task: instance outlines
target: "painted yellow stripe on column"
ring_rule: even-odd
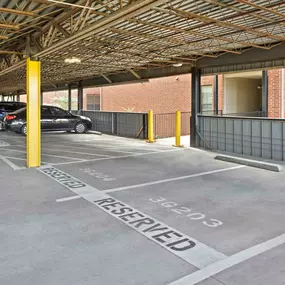
[[[147,142],[152,143],[154,143],[155,142],[154,137],[154,117],[153,110],[149,110],[148,113],[148,138]]]
[[[175,144],[174,146],[178,147],[182,147],[181,142],[181,113],[180,111],[176,111],[176,129]]]
[[[40,120],[41,116],[40,93],[40,61],[33,61],[29,58],[27,61],[27,75],[26,73],[27,81],[27,87],[26,85],[27,93],[27,154],[27,167],[39,167],[41,164],[41,129]]]

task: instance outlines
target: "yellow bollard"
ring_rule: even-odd
[[[181,145],[181,113],[180,111],[176,111],[176,130],[175,145],[173,146],[178,147],[183,147],[183,145]]]
[[[155,142],[154,137],[154,119],[153,110],[149,110],[148,115],[148,138],[147,142],[149,143],[153,143]]]

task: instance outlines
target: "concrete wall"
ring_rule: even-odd
[[[261,89],[258,89],[258,86],[261,86],[261,79],[241,78],[225,78],[225,94],[224,113],[237,113],[259,111],[260,109],[262,100],[261,93],[262,93]]]

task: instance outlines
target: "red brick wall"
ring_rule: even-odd
[[[172,113],[178,110],[185,112],[190,111],[191,75],[180,75],[178,76],[174,76],[156,79],[151,79],[146,83],[129,84],[109,87],[104,87],[102,93],[102,111],[124,111],[145,112],[152,108],[155,113]]]
[[[179,109],[183,112],[187,112],[191,111],[191,74],[183,75],[167,77],[155,79],[151,79],[146,83],[142,83],[130,84],[106,87],[102,87],[102,111],[123,111],[146,112],[150,109],[153,109],[154,113],[158,114],[165,113],[172,113]],[[219,101],[219,108],[223,108],[223,78],[222,74],[219,78],[219,96],[221,97]],[[206,76],[201,79],[201,85],[213,85],[214,80],[214,76]],[[85,94],[99,94],[100,92],[99,88],[90,88],[85,90]],[[87,106],[85,102],[83,106]]]
[[[281,116],[281,70],[269,70],[268,73],[268,116],[272,118],[280,118]]]
[[[106,87],[102,88],[102,111],[123,111],[132,110],[135,112],[145,112],[152,108],[155,113],[173,113],[177,110],[184,112],[191,112],[191,74],[181,75],[155,79],[151,79],[148,83],[129,84],[120,86]],[[269,117],[277,118],[281,118],[281,69],[276,70],[268,70],[268,107]],[[63,98],[67,98],[67,91],[52,92],[44,93],[44,104],[57,105],[63,107],[67,104]],[[224,104],[224,76],[219,74],[219,110],[223,110]],[[100,88],[90,88],[85,90],[84,95],[84,108],[86,109],[86,94],[100,94]],[[213,85],[213,76],[202,77],[202,85]],[[73,102],[73,108],[76,109],[77,105],[77,90],[72,90]],[[21,101],[26,101],[26,96],[22,95],[20,98]]]
[[[187,136],[190,132],[191,93],[191,74],[187,74],[185,75],[173,76],[155,79],[150,79],[149,82],[145,83],[130,84],[106,87],[102,87],[102,105],[101,107],[103,111],[117,111],[121,112],[125,111],[142,112],[146,112],[150,109],[154,110],[154,114],[169,114],[156,116],[155,128],[157,137],[175,136],[175,111],[179,109],[182,113],[182,134]],[[214,76],[206,76],[201,79],[201,85],[213,85],[214,80]],[[91,88],[85,91],[86,94],[95,94],[101,91],[95,88]]]
[[[87,110],[87,95],[92,95],[97,96],[99,95],[100,97],[100,87],[96,88],[90,88],[84,89],[83,100],[83,109],[86,110]]]

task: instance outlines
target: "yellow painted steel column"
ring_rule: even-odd
[[[184,145],[181,145],[181,113],[180,111],[176,111],[176,130],[175,145],[173,146],[177,147],[181,147]]]
[[[27,112],[26,116],[27,120],[27,143],[26,141],[27,149],[27,167],[39,167],[41,164],[41,126],[40,122],[41,114],[41,98],[40,85],[41,87],[40,78],[40,61],[34,61],[29,58],[27,60],[26,84],[27,94]]]
[[[148,113],[148,138],[147,142],[152,143],[154,143],[155,142],[154,137],[154,119],[153,110],[149,110]]]

